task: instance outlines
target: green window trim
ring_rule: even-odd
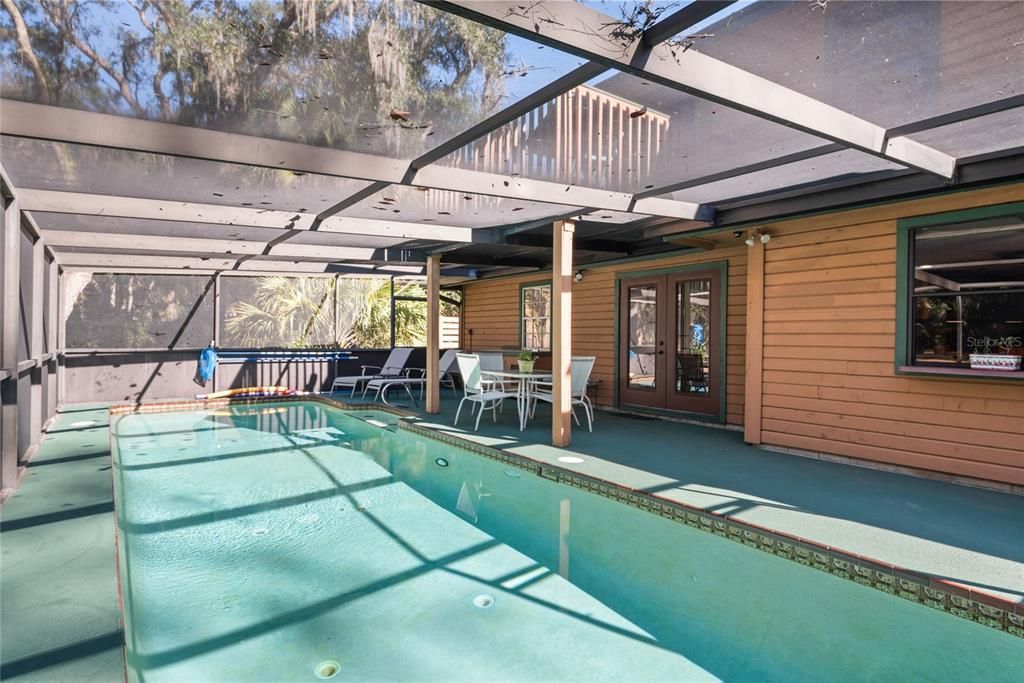
[[[546,279],[520,283],[519,290],[518,340],[518,345],[521,350],[527,348],[525,341],[526,326],[525,325],[525,290],[532,288],[545,287],[551,289],[552,283],[551,279]],[[551,301],[549,295],[549,304],[547,318],[550,322],[552,315]],[[542,348],[532,349],[536,351],[550,352],[550,343],[547,348]]]
[[[982,379],[1024,381],[1024,371],[1013,373],[990,374],[986,371],[965,372],[963,368],[942,369],[931,366],[914,365],[911,336],[912,287],[913,249],[913,238],[915,229],[953,225],[959,223],[989,219],[1012,218],[1024,218],[1024,202],[1013,202],[905,218],[897,221],[896,323],[894,373],[900,375],[938,377],[944,379],[959,377],[976,381]]]

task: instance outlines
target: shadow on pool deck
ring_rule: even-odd
[[[575,426],[572,447],[561,449],[550,446],[550,408],[542,404],[524,432],[519,432],[514,406],[506,406],[497,423],[485,414],[478,433],[472,432],[475,419],[463,414],[457,429],[451,424],[458,403],[446,393],[439,416],[426,416],[421,408],[398,401],[398,405],[420,412],[425,425],[557,466],[606,479],[719,513],[985,590],[1014,601],[1024,601],[1024,496],[1016,495],[770,451],[746,445],[738,431],[597,411],[593,433]],[[582,464],[558,461],[565,456],[584,458]]]
[[[106,406],[77,407],[61,411],[27,469],[21,485],[3,506],[0,538],[2,574],[0,585],[0,638],[3,644],[0,672],[4,680],[34,681],[122,681],[124,673],[115,575],[113,505]]]

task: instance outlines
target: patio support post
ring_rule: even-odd
[[[571,328],[572,318],[573,242],[575,223],[568,219],[553,223],[552,306],[552,337],[551,341],[553,386],[552,417],[552,446],[565,447],[571,444],[571,359],[572,351]]]
[[[66,344],[65,336],[65,311],[68,305],[65,300],[64,285],[64,279],[67,275],[62,266],[58,264],[55,293],[56,309],[57,320],[54,327],[56,343],[54,349],[57,354],[56,372],[57,376],[57,406],[63,404],[65,400],[65,357],[64,352]]]
[[[60,320],[59,311],[59,265],[55,257],[50,262],[47,273],[49,294],[48,308],[46,312],[47,319],[46,340],[46,352],[51,356],[47,362],[47,403],[45,415],[47,420],[55,415],[58,402],[58,385],[57,370],[59,363],[57,350],[58,338],[57,328]]]
[[[38,444],[44,420],[44,412],[42,382],[43,364],[41,360],[44,354],[44,308],[43,304],[46,279],[44,245],[42,237],[37,235],[32,252],[32,309],[28,314],[30,318],[30,336],[29,357],[34,360],[35,364],[31,371],[30,408],[30,441],[32,445]]]
[[[20,210],[17,200],[5,198],[2,230],[3,234],[3,249],[2,288],[0,294],[3,298],[2,341],[2,367],[9,375],[0,382],[0,419],[2,423],[2,442],[0,446],[0,489],[12,489],[17,482],[18,450],[18,422],[17,383],[18,379],[17,358],[17,340],[19,321],[20,241],[21,237],[20,220]]]
[[[427,314],[426,369],[427,390],[426,409],[427,414],[440,414],[440,396],[439,357],[440,333],[440,254],[433,254],[428,256],[426,264]]]
[[[763,378],[764,294],[765,252],[767,245],[756,239],[754,245],[748,248],[746,310],[746,341],[744,415],[744,440],[751,444],[761,444]]]
[[[222,312],[221,289],[221,274],[218,270],[213,276],[213,283],[212,287],[213,295],[213,322],[212,320],[213,337],[212,341],[215,349],[221,349],[221,333],[220,324]],[[219,391],[217,374],[216,371],[211,379],[211,392]]]
[[[390,314],[389,318],[390,322],[390,349],[394,349],[396,345],[396,336],[395,291],[395,278],[392,274],[389,281],[390,283]]]

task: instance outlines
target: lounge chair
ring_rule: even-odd
[[[442,355],[439,361],[439,382],[441,386],[450,387],[457,397],[457,389],[455,377],[458,373],[457,359],[458,349],[448,349]],[[416,368],[408,371],[411,379],[415,379],[412,373],[419,373],[419,377],[426,378],[426,370],[423,368]],[[418,384],[414,380],[411,384]]]
[[[416,398],[412,392],[412,387],[419,387],[421,401],[423,397],[423,391],[426,384],[425,371],[418,369],[409,369],[404,376],[375,378],[367,382],[363,392],[364,397],[368,391],[374,391],[374,401],[379,399],[388,405],[387,393],[391,388],[400,387],[404,389],[413,403],[417,404]]]
[[[426,370],[419,368],[405,369],[404,376],[394,377],[383,377],[371,379],[364,388],[364,395],[370,391],[375,391],[374,401],[380,399],[387,405],[387,391],[395,387],[400,387],[404,389],[415,405],[416,399],[412,392],[412,387],[419,387],[420,400],[422,400],[426,381]],[[450,387],[456,394],[455,374],[457,374],[457,349],[448,349],[439,360],[440,385]]]
[[[362,386],[364,389],[363,393],[365,397],[365,385],[373,379],[390,378],[396,378],[404,376],[409,359],[413,349],[409,347],[397,347],[392,349],[385,363],[381,366],[373,366],[367,365],[361,366],[362,375],[355,375],[336,377],[332,383],[331,388],[332,393],[340,389],[351,387],[351,395],[354,396],[357,389]]]
[[[583,406],[588,420],[588,431],[592,432],[593,414],[593,408],[586,391],[592,370],[597,358],[589,355],[589,357],[572,357],[570,385],[572,414],[575,422],[579,425],[579,420],[575,413],[574,406],[579,405]],[[553,403],[553,384],[548,382],[536,382],[531,397],[533,401],[532,412],[535,412],[537,400]]]
[[[479,430],[479,422],[485,410],[492,410],[494,420],[497,421],[497,409],[505,398],[517,398],[517,393],[494,389],[487,389],[481,380],[481,374],[480,359],[477,355],[458,353],[457,358],[458,367],[463,380],[464,396],[459,404],[453,425],[457,425],[463,404],[468,400],[473,404],[479,404],[480,409],[477,417],[475,429]]]

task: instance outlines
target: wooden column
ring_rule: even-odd
[[[0,366],[11,374],[0,382],[0,419],[2,423],[2,442],[0,446],[0,489],[12,489],[17,481],[18,452],[17,353],[19,326],[20,238],[20,211],[16,200],[6,200],[1,228],[3,241],[0,295],[3,299],[2,334],[2,360]]]
[[[439,361],[440,329],[440,254],[433,254],[427,257],[426,269],[427,281],[427,340],[426,355],[427,387],[426,410],[428,414],[440,414],[440,388]]]
[[[765,257],[766,245],[756,240],[753,246],[748,247],[746,307],[745,381],[744,416],[744,440],[752,445],[761,443],[763,379],[764,285]]]
[[[45,408],[42,396],[42,376],[43,368],[41,359],[45,352],[44,329],[44,288],[47,277],[43,239],[38,236],[33,246],[31,287],[32,291],[32,309],[29,313],[30,319],[30,340],[29,357],[37,362],[31,373],[30,404],[30,444],[38,444],[44,419]]]
[[[552,445],[558,447],[570,446],[571,441],[571,383],[570,379],[572,348],[571,332],[572,314],[571,290],[573,281],[573,246],[574,222],[566,220],[554,222],[553,229],[552,301],[552,338],[551,342],[553,385],[552,422]]]

